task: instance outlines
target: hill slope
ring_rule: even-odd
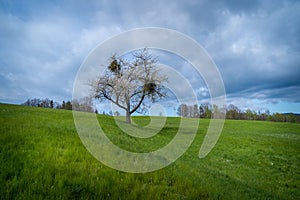
[[[208,126],[208,120],[201,120],[199,129],[195,141],[185,154],[173,164],[161,170],[144,174],[133,174],[116,171],[100,163],[88,153],[78,137],[74,124],[71,111],[50,109],[46,109],[0,104],[0,196],[4,199],[159,199],[257,199],[296,199],[300,197],[300,124],[247,121],[226,121],[221,138],[211,153],[204,159],[198,159],[198,152]],[[100,124],[110,132],[108,136],[114,143],[125,149],[140,152],[145,152],[153,150],[168,143],[174,135],[179,118],[169,118],[163,131],[149,141],[145,139],[137,140],[120,132],[111,117],[98,115]],[[145,117],[136,117],[135,121],[145,125],[149,119]]]

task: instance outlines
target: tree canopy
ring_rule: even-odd
[[[163,83],[167,81],[167,77],[161,73],[157,64],[157,59],[150,54],[146,48],[145,49],[135,52],[131,55],[131,59],[127,59],[119,58],[115,55],[110,58],[109,64],[104,74],[99,76],[97,79],[91,82],[91,87],[93,92],[93,96],[101,101],[108,100],[115,104],[126,111],[126,119],[127,123],[131,123],[130,117],[133,112],[143,112],[149,105],[151,103],[166,96],[166,91]]]

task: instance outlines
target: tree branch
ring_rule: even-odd
[[[134,113],[140,106],[142,103],[145,97],[145,96],[144,92],[139,102],[130,112],[130,114]]]
[[[112,98],[107,95],[103,93],[103,97],[117,105],[119,107],[125,110],[126,110],[128,109],[124,106],[120,104],[116,101],[112,99]]]

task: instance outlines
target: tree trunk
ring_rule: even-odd
[[[126,123],[131,124],[131,120],[130,111],[128,110],[126,110]]]
[[[130,114],[131,116],[130,111],[130,102],[127,103],[126,116],[126,123],[131,124],[131,117]]]

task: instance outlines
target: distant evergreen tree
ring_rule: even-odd
[[[50,108],[54,108],[54,103],[52,99],[50,102]]]
[[[67,101],[65,105],[65,109],[70,110],[72,110],[72,105],[71,101]]]
[[[62,109],[66,109],[66,105],[65,101],[62,101]]]

